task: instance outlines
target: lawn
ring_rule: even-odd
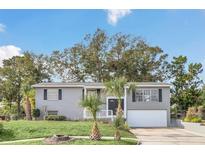
[[[47,137],[51,136],[55,134],[60,134],[74,136],[87,136],[90,134],[90,130],[92,126],[92,122],[88,121],[32,121],[18,120],[20,121],[16,121],[2,122],[5,130],[4,131],[1,135],[0,137],[0,141],[8,141],[24,139],[38,138]],[[113,136],[114,132],[114,128],[111,124],[99,123],[99,128],[101,132],[102,136]],[[124,137],[135,138],[135,136],[128,131],[122,130],[121,133],[122,137]],[[81,141],[74,141],[77,142],[80,144]],[[107,143],[112,141],[104,141],[107,142]]]
[[[108,140],[104,139],[99,141],[93,141],[86,139],[78,139],[76,140],[68,142],[65,142],[57,145],[136,145],[137,143],[137,141],[133,140],[126,140],[122,139],[121,141]],[[46,144],[42,141],[28,141],[24,142],[19,142],[7,144],[2,144],[5,145],[44,145]]]

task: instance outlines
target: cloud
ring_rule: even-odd
[[[0,32],[4,32],[6,27],[5,25],[0,23]]]
[[[109,9],[108,11],[107,9],[108,16],[107,14],[108,19],[107,19],[109,24],[114,25],[112,26],[116,25],[119,20],[120,19],[130,14],[131,12],[131,10],[127,9]]]
[[[0,46],[0,68],[3,64],[3,60],[6,59],[8,59],[14,56],[20,56],[21,55],[20,51],[21,53],[21,48],[17,47],[13,45],[7,45],[5,46]]]

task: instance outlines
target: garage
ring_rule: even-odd
[[[127,117],[127,121],[129,126],[132,127],[167,127],[167,110],[128,110]]]

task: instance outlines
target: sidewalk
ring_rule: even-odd
[[[6,141],[0,142],[0,144],[4,144],[15,143],[21,142],[34,141],[39,141],[45,139],[43,138],[36,138],[32,139],[26,139],[20,140],[10,141]],[[72,137],[80,139],[79,138],[85,139],[89,139],[89,136],[69,136]],[[138,141],[137,138],[126,138],[123,137],[120,139],[125,140],[133,140]],[[101,138],[103,139],[114,140],[114,137],[105,136],[103,137]]]

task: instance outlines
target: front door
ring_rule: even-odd
[[[116,113],[118,105],[118,100],[115,98],[108,98],[108,103],[107,101],[108,105],[108,110],[112,110],[113,111],[113,115],[116,115]],[[124,99],[121,99],[121,105],[123,112],[124,110]]]

